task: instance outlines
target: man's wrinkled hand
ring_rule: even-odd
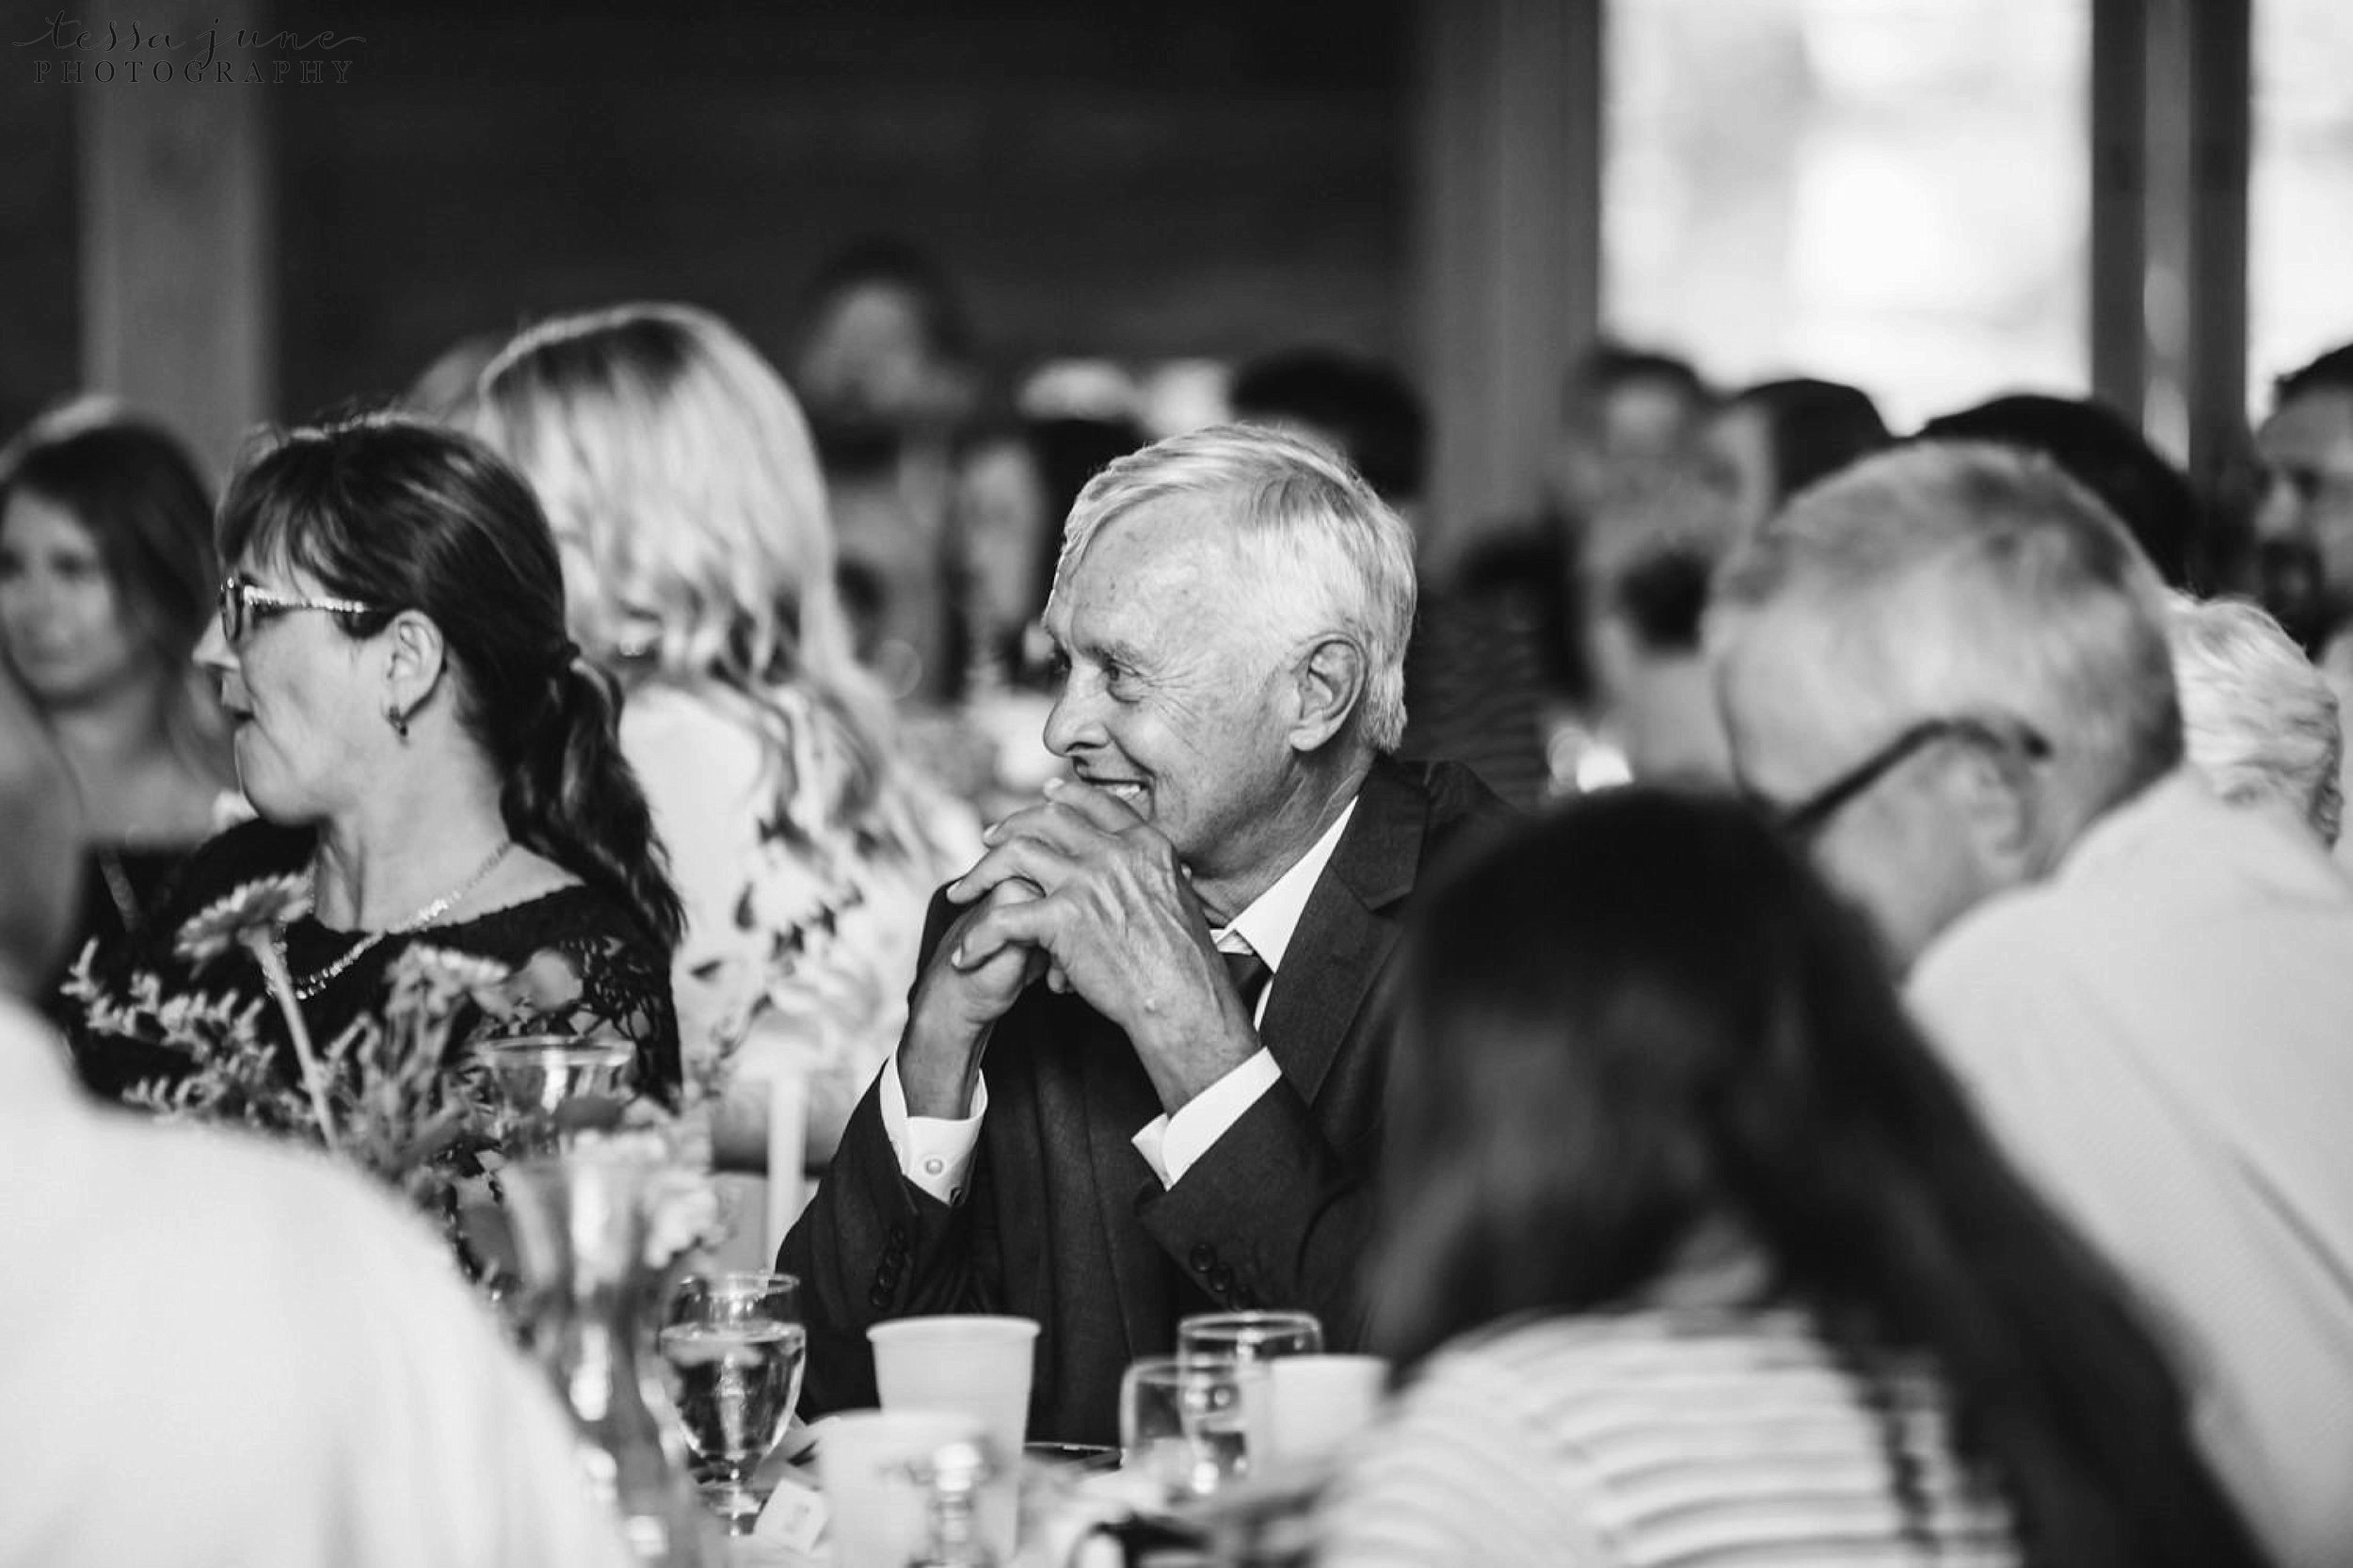
[[[945,891],[952,900],[983,900],[979,917],[960,931],[968,952],[983,957],[1007,945],[1044,952],[1060,985],[1075,992],[1128,1035],[1167,1109],[1173,1111],[1256,1052],[1258,1041],[1210,938],[1207,918],[1171,842],[1115,794],[1080,782],[1056,779],[1043,804],[1016,813],[989,829],[987,854]],[[996,895],[1006,887],[1027,887],[1040,896],[999,904]]]
[[[1044,972],[1048,957],[1036,945],[975,932],[988,918],[1042,896],[1036,887],[1010,878],[995,885],[950,927],[919,980],[912,999],[908,1027],[900,1048],[899,1072],[910,1114],[958,1119],[967,1116],[988,1032],[1025,989]]]

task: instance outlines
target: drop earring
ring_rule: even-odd
[[[407,743],[409,733],[408,717],[396,707],[388,706],[384,715],[396,736],[403,744]]]

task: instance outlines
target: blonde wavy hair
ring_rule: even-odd
[[[485,368],[463,417],[533,482],[559,538],[588,568],[572,589],[571,628],[588,654],[633,685],[660,681],[717,696],[751,724],[765,742],[770,783],[797,794],[815,789],[824,818],[871,832],[885,848],[911,851],[924,835],[889,779],[895,744],[888,697],[856,661],[835,583],[835,549],[823,479],[806,418],[778,374],[731,328],[709,312],[673,303],[639,303],[552,319],[522,331]]]

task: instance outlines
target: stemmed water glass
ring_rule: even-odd
[[[1173,1507],[1210,1496],[1241,1472],[1243,1453],[1242,1366],[1229,1355],[1146,1356],[1132,1362],[1122,1378],[1120,1408],[1123,1468],[1145,1478],[1160,1489],[1162,1507]]]
[[[686,1276],[669,1297],[657,1340],[687,1445],[700,1462],[706,1497],[734,1534],[749,1534],[761,1504],[747,1481],[783,1435],[797,1400],[804,1369],[806,1336],[798,1304],[799,1281],[792,1275],[769,1272],[725,1272]]]
[[[1245,1471],[1268,1451],[1271,1411],[1270,1385],[1264,1363],[1284,1356],[1320,1353],[1324,1347],[1320,1320],[1311,1313],[1294,1310],[1248,1310],[1188,1315],[1179,1320],[1177,1349],[1180,1359],[1232,1360],[1238,1367],[1240,1415],[1240,1450],[1235,1468]]]
[[[528,1035],[486,1041],[474,1048],[499,1105],[499,1136],[503,1150],[513,1160],[552,1152],[562,1143],[561,1132],[584,1109],[617,1105],[631,1096],[636,1049],[631,1041],[617,1036]]]

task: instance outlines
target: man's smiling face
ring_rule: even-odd
[[[1067,671],[1045,732],[1046,743],[1081,778],[1122,798],[1174,844],[1206,903],[1228,915],[1236,908],[1219,893],[1254,883],[1266,861],[1289,850],[1284,808],[1298,786],[1296,758],[1288,737],[1290,648],[1278,627],[1237,623],[1239,607],[1265,603],[1265,595],[1239,592],[1243,573],[1266,569],[1204,503],[1159,502],[1107,523],[1055,587],[1045,621]]]

